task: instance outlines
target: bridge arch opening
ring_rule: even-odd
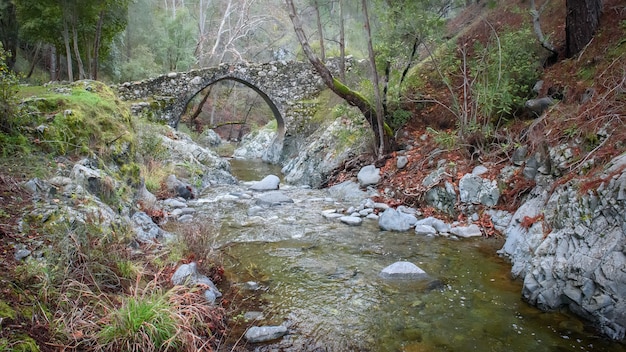
[[[199,130],[203,128],[211,128],[231,131],[226,138],[224,132],[220,133],[224,139],[241,139],[241,131],[250,132],[243,127],[263,122],[259,115],[267,116],[266,123],[273,118],[276,122],[276,135],[274,143],[283,141],[285,134],[285,122],[278,104],[274,101],[260,88],[246,80],[234,77],[223,77],[211,81],[193,91],[189,92],[185,98],[183,112],[176,122],[176,127],[181,122],[193,129]],[[237,134],[232,136],[233,127],[238,125]],[[233,106],[226,106],[228,104]]]

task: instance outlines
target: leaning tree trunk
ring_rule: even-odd
[[[566,57],[572,57],[578,53],[590,42],[598,27],[602,8],[602,0],[566,0],[567,17],[566,18]]]
[[[381,135],[381,130],[379,127],[379,120],[383,117],[378,115],[375,106],[361,94],[349,88],[334,77],[330,71],[318,57],[314,53],[307,39],[303,29],[295,7],[292,0],[286,0],[289,13],[297,38],[300,43],[305,55],[322,79],[326,86],[350,105],[357,107],[362,113],[369,124],[374,134],[377,152],[382,150],[383,153],[389,152],[391,148],[391,136]]]

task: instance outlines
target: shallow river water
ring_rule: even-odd
[[[257,216],[247,216],[247,210],[254,205],[256,195],[246,190],[249,182],[237,186],[208,188],[198,201],[199,215],[211,219],[219,230],[214,246],[220,250],[228,277],[249,299],[244,310],[262,312],[260,320],[239,319],[243,328],[252,325],[286,325],[289,329],[288,335],[268,345],[262,345],[257,350],[296,351],[626,351],[625,346],[595,336],[593,330],[574,317],[563,313],[544,313],[520,300],[521,283],[510,278],[510,264],[498,257],[496,252],[502,245],[502,239],[481,238],[457,240],[442,237],[430,238],[417,236],[412,232],[385,232],[378,229],[377,222],[366,219],[362,226],[354,227],[323,218],[320,213],[324,209],[354,206],[359,204],[343,204],[332,201],[326,191],[281,186],[281,191],[293,199],[294,203],[271,207]],[[399,260],[413,262],[428,273],[432,279],[419,282],[387,281],[378,277],[381,269]],[[233,161],[233,174],[243,181],[259,180],[269,173],[280,174],[265,164]],[[255,282],[250,291],[245,282]]]

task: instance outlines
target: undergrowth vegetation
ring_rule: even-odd
[[[488,152],[495,139],[507,125],[508,121],[522,114],[525,101],[533,97],[532,89],[540,74],[541,63],[539,54],[541,48],[534,38],[529,27],[519,28],[506,28],[496,31],[488,21],[487,25],[491,30],[491,34],[487,39],[482,41],[476,38],[461,38],[456,42],[447,43],[435,53],[429,52],[429,59],[419,67],[420,72],[431,70],[430,73],[413,73],[421,79],[413,79],[410,89],[419,92],[430,87],[437,87],[435,81],[439,81],[440,89],[448,93],[445,98],[423,96],[416,99],[417,103],[436,104],[454,118],[456,137],[448,132],[431,130],[443,148],[449,149],[465,146],[471,154]]]
[[[214,229],[207,226],[176,229],[182,235],[164,247],[135,243],[135,232],[124,218],[139,210],[134,202],[135,192],[143,181],[147,189],[158,194],[169,174],[198,175],[197,167],[189,163],[172,163],[170,152],[162,140],[169,132],[167,127],[132,118],[128,109],[103,82],[81,81],[70,84],[48,84],[44,86],[20,86],[17,76],[8,71],[4,61],[4,52],[0,50],[0,98],[3,110],[0,120],[0,195],[3,204],[0,210],[0,251],[2,255],[0,281],[0,350],[20,351],[85,350],[122,351],[187,351],[210,350],[217,344],[225,328],[224,311],[218,306],[208,304],[201,288],[173,286],[169,279],[178,263],[197,259],[203,270],[217,278],[223,274],[207,240]],[[22,182],[37,177],[48,180],[56,175],[66,179],[79,159],[89,174],[83,185],[68,191],[61,186],[39,199],[23,189]],[[33,253],[22,260],[12,257],[17,248],[34,249]]]

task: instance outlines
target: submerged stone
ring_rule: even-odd
[[[255,343],[269,341],[277,339],[283,336],[287,333],[287,328],[284,326],[262,326],[264,327],[253,326],[246,331],[245,336],[246,340],[251,343]]]

